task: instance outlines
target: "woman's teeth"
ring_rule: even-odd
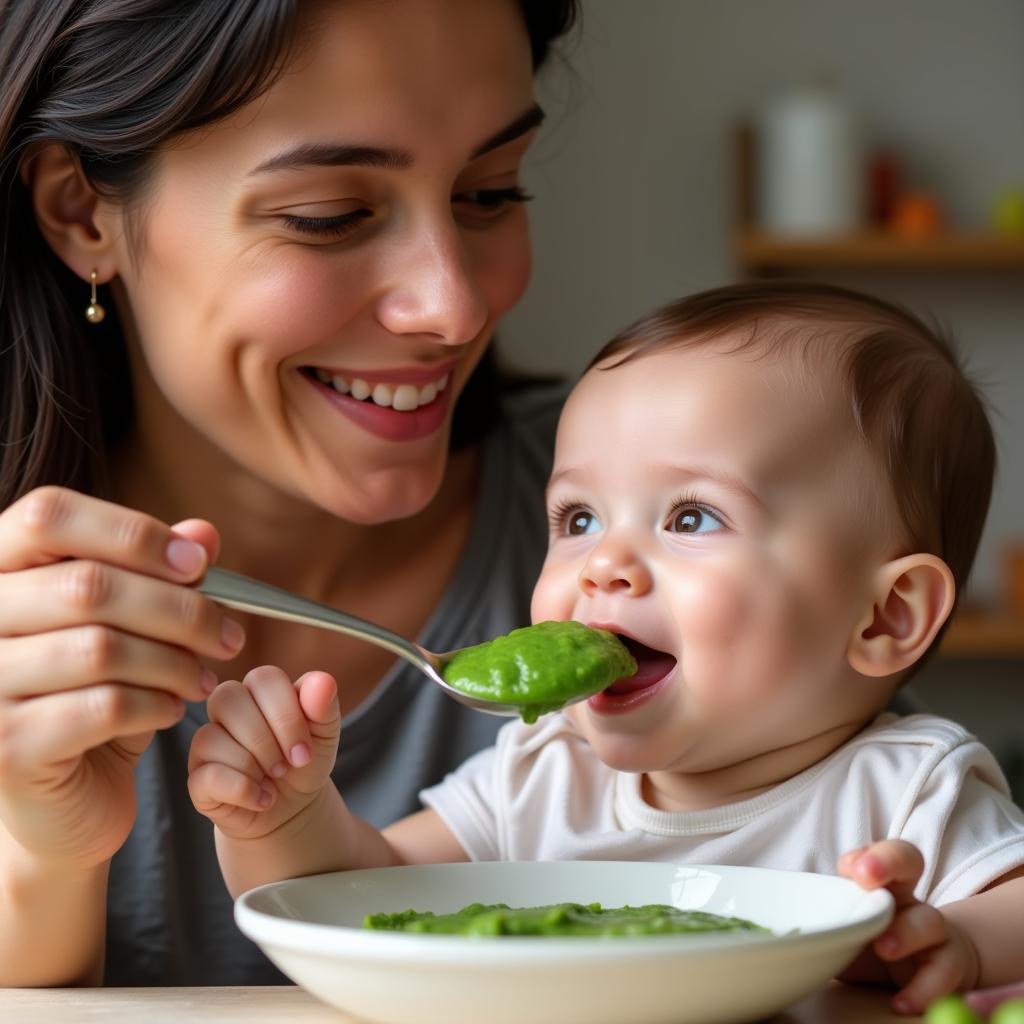
[[[347,394],[358,400],[372,400],[377,406],[390,407],[398,411],[412,411],[433,401],[448,383],[448,374],[421,387],[410,384],[401,384],[395,385],[379,383],[372,387],[364,380],[360,378],[349,379],[320,369],[315,369],[314,374],[317,380],[341,394]]]

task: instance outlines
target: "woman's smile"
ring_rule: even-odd
[[[451,365],[450,361],[441,369],[407,369],[387,371],[357,371],[349,373],[335,372],[322,367],[304,368],[303,374],[310,383],[331,405],[359,427],[380,438],[393,441],[416,440],[432,435],[445,423],[450,403],[451,391],[448,387]]]

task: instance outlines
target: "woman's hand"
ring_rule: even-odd
[[[923,858],[916,846],[901,840],[884,840],[844,854],[838,864],[839,874],[852,880],[865,889],[887,887],[895,899],[895,915],[889,926],[862,955],[844,978],[848,980],[872,980],[881,975],[901,988],[892,1002],[899,1013],[922,1013],[933,999],[949,993],[974,987],[979,977],[979,957],[969,938],[937,909],[916,899],[914,890],[924,868]]]
[[[0,513],[0,846],[6,832],[34,862],[85,869],[105,863],[124,842],[136,817],[132,771],[156,730],[174,725],[183,716],[184,700],[202,700],[217,682],[213,674],[201,666],[200,655],[223,660],[235,655],[244,641],[240,625],[227,620],[219,607],[189,586],[200,578],[219,546],[215,529],[196,519],[171,528],[149,516],[64,489],[49,487],[31,492]]]
[[[336,760],[341,720],[335,680],[324,672],[308,672],[293,683],[283,671],[271,665],[251,670],[242,682],[224,681],[208,699],[209,723],[196,731],[189,757],[189,791],[196,809],[209,818],[224,835],[232,839],[262,839],[297,818],[331,782],[330,774]]]

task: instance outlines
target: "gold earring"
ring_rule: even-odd
[[[95,324],[102,322],[106,314],[104,307],[97,300],[97,271],[93,269],[90,276],[91,288],[91,295],[90,304],[86,307],[85,316],[88,322]]]

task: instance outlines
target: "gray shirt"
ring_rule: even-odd
[[[211,823],[194,810],[187,792],[187,758],[192,735],[206,720],[204,704],[193,704],[178,727],[159,733],[143,756],[136,772],[137,818],[129,838],[113,859],[109,887],[105,985],[243,985],[279,983],[287,980],[234,925],[231,901],[217,864]],[[523,392],[506,400],[506,416],[485,441],[481,489],[470,537],[452,582],[418,639],[428,649],[443,651],[483,641],[528,623],[531,592],[546,550],[547,533],[543,493],[550,467],[554,430],[565,391],[546,387]],[[353,812],[380,827],[419,809],[418,791],[437,782],[473,753],[491,743],[503,719],[473,711],[447,697],[403,661],[394,666],[371,696],[343,721],[343,750],[332,777]]]

